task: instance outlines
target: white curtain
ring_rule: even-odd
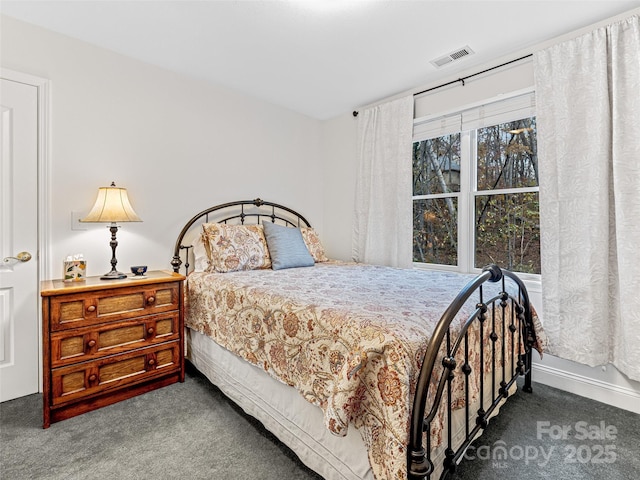
[[[541,242],[544,328],[550,338],[550,354],[593,366],[611,363],[630,378],[640,382],[640,32],[637,15],[534,54],[540,182]]]
[[[360,262],[406,268],[412,266],[412,156],[413,96],[409,96],[360,111],[358,118],[358,169],[356,181],[355,213],[352,251],[354,260]]]

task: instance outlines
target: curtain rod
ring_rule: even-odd
[[[523,56],[496,66],[488,68],[479,72],[439,85],[413,94],[414,97],[447,86],[460,82],[465,86],[465,80],[488,72],[508,65],[519,61],[533,56],[533,54],[529,54],[524,56]],[[359,111],[353,111],[353,116],[357,117]]]

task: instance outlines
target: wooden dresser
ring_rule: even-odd
[[[68,283],[58,280],[41,282],[43,317],[43,390],[44,394],[43,427],[48,428],[51,423],[65,419],[180,381],[184,380],[183,302],[183,275],[160,271],[150,271],[142,278],[131,277],[120,280],[102,280],[98,277],[89,277],[83,282]]]

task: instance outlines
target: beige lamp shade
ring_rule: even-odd
[[[140,222],[142,221],[134,211],[129,201],[126,188],[117,187],[113,181],[110,187],[100,187],[98,193],[97,198],[93,207],[86,217],[79,221],[83,222],[115,223],[118,222]]]

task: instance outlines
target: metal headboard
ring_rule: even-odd
[[[189,271],[189,250],[194,246],[182,244],[187,233],[197,222],[203,223],[212,222],[222,223],[259,224],[264,221],[279,222],[288,226],[299,227],[304,226],[311,227],[310,223],[300,214],[292,209],[276,203],[268,202],[256,197],[256,199],[230,202],[214,206],[202,211],[190,219],[185,225],[178,236],[175,244],[173,257],[171,264],[174,272],[178,272],[182,264],[181,253],[184,249],[185,263],[184,261],[185,275]]]

